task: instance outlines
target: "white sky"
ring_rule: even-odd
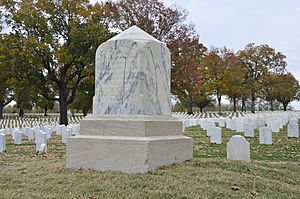
[[[247,43],[253,42],[257,44],[267,44],[286,55],[288,65],[287,70],[293,73],[296,78],[300,81],[300,1],[296,0],[161,0],[168,5],[176,4],[181,8],[185,8],[189,13],[188,20],[196,25],[196,29],[200,37],[200,41],[208,47],[214,46],[219,47],[226,46],[236,51],[243,49]],[[300,110],[300,102],[292,102],[293,108]]]

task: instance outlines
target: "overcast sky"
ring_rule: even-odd
[[[200,37],[200,41],[208,47],[214,46],[219,47],[226,46],[236,51],[244,48],[247,43],[253,42],[257,44],[267,44],[286,55],[288,65],[287,70],[293,73],[296,78],[300,80],[300,0],[163,0],[168,6],[175,4],[182,8],[186,9],[189,13],[188,20],[196,25],[196,29]],[[300,102],[291,104],[300,111]]]

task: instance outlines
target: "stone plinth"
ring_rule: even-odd
[[[170,81],[170,53],[166,45],[135,26],[134,26],[99,46],[96,53],[95,94],[93,101],[93,114],[80,122],[80,135],[68,138],[67,147],[67,168],[89,168],[103,171],[114,170],[130,173],[138,173],[150,171],[160,167],[192,159],[192,139],[182,135],[182,122],[171,116]]]
[[[191,154],[192,148],[192,140],[184,136],[163,136],[141,137],[108,136],[91,136],[79,135],[69,139],[68,144],[69,145],[67,155],[68,160],[67,167],[76,168],[90,168],[103,171],[114,170],[130,173],[138,173],[147,172],[158,168],[162,166],[169,165],[176,163],[180,163],[188,159],[192,158]]]
[[[168,116],[162,116],[132,115],[91,115],[83,119],[80,124],[81,130],[80,135],[96,135],[119,136],[117,135],[124,136],[161,136],[178,135],[182,135],[182,123],[176,118]]]

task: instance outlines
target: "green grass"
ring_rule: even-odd
[[[278,133],[273,133],[273,139],[272,137],[273,145],[263,145],[259,144],[259,137],[258,130],[255,131],[255,138],[246,138],[250,144],[251,152],[251,160],[276,161],[281,161],[300,162],[300,138],[287,138],[287,127],[285,127]],[[206,132],[196,126],[187,128],[186,135],[194,138],[194,158],[215,158],[226,159],[226,144],[233,135],[243,135],[243,133],[233,131],[228,129],[222,128],[222,145],[210,144],[209,137],[206,137]]]
[[[300,139],[286,139],[286,128],[273,136],[273,145],[258,145],[258,135],[254,138],[247,139],[251,144],[251,163],[226,160],[226,143],[232,135],[238,133],[223,128],[223,145],[209,144],[209,139],[205,136],[205,132],[198,127],[190,127],[185,134],[194,138],[194,159],[185,163],[162,168],[155,171],[143,174],[126,174],[119,172],[102,172],[91,170],[65,169],[65,154],[66,146],[60,143],[60,137],[54,136],[48,143],[48,153],[43,155],[35,155],[35,144],[25,140],[22,145],[14,145],[10,135],[7,139],[7,152],[0,156],[0,199],[15,198],[113,198],[214,198],[299,198],[300,194]]]

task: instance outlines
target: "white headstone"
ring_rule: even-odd
[[[29,140],[33,140],[34,138],[34,129],[32,128],[28,128],[26,135],[28,139]]]
[[[52,128],[48,127],[47,127],[43,129],[45,130],[44,131],[47,135],[47,139],[50,139],[52,135]]]
[[[292,124],[288,124],[288,137],[294,137],[298,138],[299,136],[299,127],[297,123],[290,123]]]
[[[46,143],[42,143],[44,144],[41,144],[37,152],[40,154],[45,153],[46,153],[47,149],[47,147]]]
[[[56,125],[56,129],[55,132],[56,130],[56,135],[61,135],[62,131],[62,128],[66,125],[58,125],[57,127]]]
[[[22,132],[18,130],[17,130],[13,132],[13,135],[14,143],[18,145],[22,144]]]
[[[71,129],[67,128],[65,128],[62,132],[62,142],[63,144],[67,144],[67,140],[69,136],[70,137],[72,134],[72,133]]]
[[[244,123],[244,137],[254,137],[254,125],[252,125],[254,124]]]
[[[236,131],[239,132],[243,132],[244,128],[244,124],[242,120],[236,120]]]
[[[259,142],[260,144],[264,144],[271,145],[272,143],[272,129],[267,127],[260,127],[259,130]]]
[[[1,133],[0,134],[0,153],[3,153],[6,149],[6,139],[5,134]]]
[[[225,119],[221,118],[218,120],[219,127],[225,127]]]
[[[210,134],[210,143],[221,144],[222,142],[222,129],[219,127],[214,127],[216,128],[212,128]]]
[[[40,130],[39,130],[35,132],[35,138],[36,148],[36,152],[39,152],[40,149],[42,144],[47,144],[47,134],[44,132]]]
[[[230,160],[239,160],[250,161],[250,145],[243,136],[237,135],[233,136],[232,136],[227,144],[227,159]]]

